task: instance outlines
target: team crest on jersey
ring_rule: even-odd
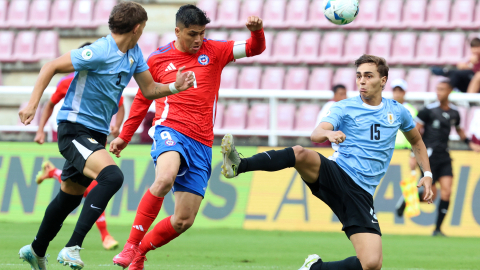
[[[203,54],[198,57],[198,62],[202,65],[207,65],[209,62],[209,57],[207,55]]]
[[[129,59],[130,67],[131,68],[134,62],[134,60],[132,56],[131,55]]]
[[[169,139],[165,141],[165,145],[169,146],[173,146],[177,143],[176,142],[170,139]]]
[[[88,138],[89,141],[94,144],[98,144],[98,142],[94,139],[92,138]]]
[[[393,124],[395,120],[394,117],[393,113],[389,112],[388,111],[387,116],[388,122],[391,124]]]

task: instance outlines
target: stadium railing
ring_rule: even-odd
[[[215,135],[223,135],[229,133],[233,135],[244,136],[267,136],[269,146],[278,146],[278,137],[282,136],[289,137],[309,137],[312,131],[303,131],[277,130],[277,107],[280,100],[290,99],[297,100],[314,100],[325,101],[330,100],[333,96],[332,91],[326,90],[317,91],[313,90],[262,90],[240,89],[220,89],[219,98],[238,99],[268,99],[269,105],[269,130],[254,130],[242,129],[238,130],[226,129],[214,129]],[[405,98],[408,102],[423,102],[425,105],[434,101],[437,99],[436,93],[432,92],[407,92]],[[452,93],[449,100],[458,104],[476,104],[480,105],[480,94]],[[0,86],[0,95],[30,95],[33,87],[13,86]],[[0,125],[0,132],[35,132],[36,128],[32,126],[12,126]],[[125,89],[123,96],[133,98],[139,89],[130,87]],[[55,87],[48,87],[43,94],[47,95],[51,95],[55,90]],[[351,97],[357,96],[359,92],[349,91],[346,96]],[[392,92],[383,92],[384,98],[392,98]],[[458,141],[458,134],[450,138]],[[48,134],[50,130],[45,129]]]

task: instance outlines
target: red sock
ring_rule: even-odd
[[[149,228],[158,215],[162,205],[164,198],[155,196],[151,194],[150,190],[147,190],[140,202],[137,211],[135,219],[127,243],[138,246],[144,237]]]
[[[180,235],[178,232],[176,232],[171,224],[171,215],[158,223],[150,232],[146,234],[139,246],[140,253],[144,255],[149,251],[160,247],[168,243]]]
[[[97,228],[99,229],[101,236],[103,242],[105,238],[109,233],[107,229],[107,226],[105,217],[105,213],[104,211],[96,221]]]
[[[61,179],[62,170],[58,169],[53,169],[48,172],[48,176],[49,178],[53,178],[60,182],[60,184],[62,180]]]

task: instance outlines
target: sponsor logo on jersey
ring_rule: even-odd
[[[176,68],[173,63],[170,63],[165,70],[166,71],[176,70]]]
[[[202,65],[207,65],[209,62],[209,57],[207,55],[203,54],[198,57],[198,62]]]
[[[88,60],[92,58],[93,54],[93,53],[90,49],[86,49],[82,51],[82,58],[86,60]]]
[[[130,67],[131,68],[134,63],[134,60],[132,56],[131,55],[129,59]]]
[[[394,117],[393,113],[389,112],[388,111],[387,116],[388,122],[391,124],[393,124],[395,120]]]
[[[88,138],[89,141],[94,144],[98,144],[98,142],[94,139],[92,138]]]
[[[165,141],[165,145],[169,146],[173,146],[177,143],[176,142],[170,139],[169,139]]]

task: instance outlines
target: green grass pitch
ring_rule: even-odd
[[[351,244],[343,233],[293,232],[267,231],[252,231],[233,229],[198,229],[194,227],[167,245],[148,254],[145,269],[177,270],[186,269],[202,270],[211,269],[298,269],[308,254],[317,253],[326,261],[339,260],[355,254]],[[398,269],[406,269],[419,270],[424,269],[467,270],[480,269],[480,238],[436,238],[425,236],[402,236],[384,235],[383,240],[383,269],[389,270]],[[18,251],[22,246],[31,242],[40,224],[10,223],[0,223],[0,269],[30,269],[27,264],[18,259]],[[121,268],[112,264],[112,258],[118,251],[106,251],[102,248],[98,231],[95,225],[83,244],[85,249],[80,252],[86,265],[84,269],[121,270]],[[50,255],[48,269],[71,269],[56,263],[56,256],[68,239],[73,229],[73,225],[65,225],[47,250]],[[109,226],[110,233],[123,245],[129,234],[130,226]]]

